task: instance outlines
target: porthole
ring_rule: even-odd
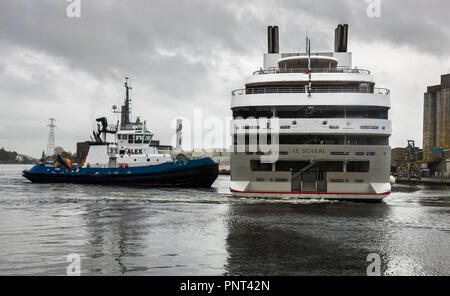
[[[150,162],[150,158],[147,158],[147,162]]]
[[[325,119],[322,123],[323,126],[326,126],[328,123],[327,119],[326,121]]]

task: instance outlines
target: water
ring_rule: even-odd
[[[30,166],[0,165],[0,275],[65,275],[69,263],[65,261],[70,253],[81,255],[81,270],[83,275],[121,274],[130,275],[365,275],[368,264],[367,257],[372,252],[381,257],[381,270],[383,275],[450,275],[450,193],[448,188],[434,189],[396,185],[393,194],[382,203],[375,204],[328,201],[235,199],[228,192],[229,176],[220,176],[211,189],[144,189],[97,186],[31,184],[21,176],[21,171]]]

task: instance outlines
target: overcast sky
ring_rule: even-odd
[[[1,0],[0,6],[0,146],[36,157],[46,148],[48,130],[46,126],[50,117],[56,118],[56,144],[74,152],[76,142],[88,139],[97,117],[107,115],[111,122],[116,118],[110,113],[112,104],[120,105],[124,97],[123,79],[126,75],[132,78],[133,115],[141,115],[159,140],[169,145],[174,131],[170,124],[178,115],[192,118],[195,108],[202,108],[204,116],[230,117],[230,90],[242,87],[245,77],[262,66],[262,54],[267,51],[266,25],[278,25],[280,29],[280,51],[285,52],[303,49],[306,29],[312,39],[312,51],[333,49],[335,26],[340,23],[349,23],[349,51],[353,52],[353,65],[372,71],[379,87],[391,88],[393,132],[391,146],[406,146],[406,139],[413,139],[422,146],[423,96],[427,86],[440,83],[440,74],[450,73],[450,2],[445,0],[381,0],[381,16],[369,18],[366,12],[369,3],[365,0],[296,0],[226,1],[200,0],[196,1],[142,0],[115,1],[111,0],[81,0],[81,18],[70,18],[65,14],[69,3],[65,0]]]

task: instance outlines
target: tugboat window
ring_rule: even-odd
[[[144,139],[144,143],[147,144],[149,144],[151,140],[151,135],[146,134]]]
[[[141,134],[136,134],[135,137],[135,143],[142,143],[143,141],[144,136]]]
[[[132,144],[134,139],[133,135],[129,135],[128,138],[128,143]]]

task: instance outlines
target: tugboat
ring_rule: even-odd
[[[151,145],[153,134],[146,128],[146,121],[142,122],[139,117],[134,123],[130,121],[131,113],[129,93],[131,88],[126,77],[125,82],[126,94],[125,103],[118,112],[117,107],[113,105],[113,112],[121,115],[120,124],[109,126],[105,117],[96,119],[98,126],[98,132],[94,131],[90,141],[88,153],[79,166],[72,165],[70,161],[59,155],[53,165],[47,165],[43,159],[28,170],[23,170],[23,176],[34,183],[68,183],[116,185],[152,187],[190,187],[209,188],[218,176],[218,164],[209,157],[194,159],[189,159],[181,153],[175,158],[169,153],[161,151],[156,147]],[[113,134],[115,142],[107,142],[107,134]]]

